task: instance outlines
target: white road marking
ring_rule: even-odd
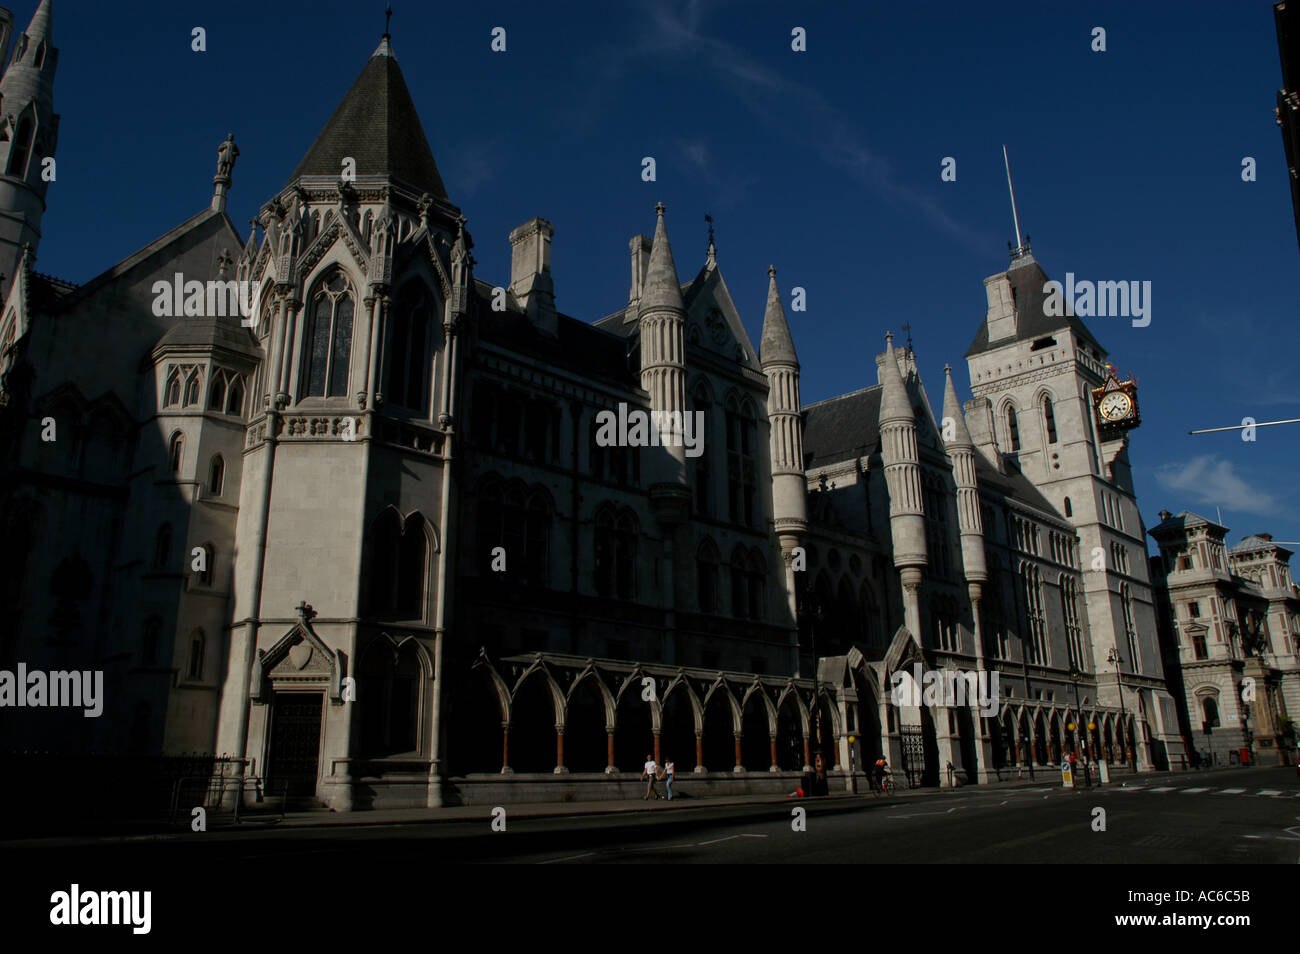
[[[1162,786],[1153,788],[1148,791],[1155,793],[1164,793],[1178,790],[1173,786]]]
[[[589,856],[594,856],[597,852],[587,852],[579,854],[538,862],[541,864],[548,864],[561,862]]]
[[[1258,792],[1258,796],[1278,796],[1282,794],[1281,790],[1263,789]]]
[[[1192,787],[1194,788],[1189,788],[1182,791],[1183,794],[1197,794],[1210,791],[1210,787]]]
[[[695,847],[700,847],[725,842],[740,837],[740,835],[733,835],[722,838],[699,843],[696,843]]]
[[[1214,794],[1244,794],[1247,790],[1243,788],[1228,788]]]
[[[886,816],[890,818],[902,818],[902,819],[915,817],[951,814],[959,809],[955,807],[952,807],[943,812],[924,812],[905,815],[893,816]]]

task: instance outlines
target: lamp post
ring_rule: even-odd
[[[813,584],[810,579],[805,588],[804,615],[809,621],[809,627],[814,677],[814,716],[816,741],[814,767],[820,762],[824,770],[825,760],[823,722],[821,709],[819,668],[816,647],[816,635],[817,623],[824,618],[824,609]]]
[[[1075,717],[1072,730],[1074,732],[1075,748],[1080,748],[1079,741],[1079,734],[1082,728],[1080,703],[1078,689],[1078,683],[1082,675],[1076,666],[1071,666],[1069,677],[1073,685],[1075,701]],[[1088,745],[1086,735],[1082,746],[1083,754],[1085,787],[1091,787],[1090,776],[1088,765]]]
[[[1122,680],[1120,676],[1120,667],[1123,661],[1113,646],[1108,651],[1107,661],[1115,664],[1121,711],[1121,724],[1120,728],[1122,763],[1127,765],[1128,759],[1127,728],[1127,720],[1122,685]]]

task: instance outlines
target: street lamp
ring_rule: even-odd
[[[1071,731],[1073,731],[1076,751],[1079,747],[1079,734],[1082,728],[1080,703],[1078,689],[1078,684],[1082,675],[1077,667],[1072,666],[1069,673],[1069,677],[1073,685],[1074,690],[1076,715]],[[1086,736],[1083,745],[1083,751],[1085,786],[1091,787],[1090,772],[1088,766],[1088,752]]]
[[[810,579],[805,587],[804,615],[809,621],[809,627],[814,677],[814,700],[816,743],[816,755],[825,765],[825,749],[820,692],[820,680],[818,660],[816,649],[816,633],[817,623],[824,618],[824,609],[812,581]]]
[[[1115,648],[1111,647],[1108,651],[1107,661],[1116,664],[1117,684],[1121,709],[1121,721],[1120,732],[1122,764],[1127,764],[1128,760],[1127,727],[1127,721],[1122,684],[1122,680],[1120,676],[1120,667],[1123,661]]]

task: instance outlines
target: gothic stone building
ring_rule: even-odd
[[[1186,510],[1176,516],[1162,510],[1160,523],[1149,531],[1161,550],[1151,561],[1160,628],[1170,686],[1179,702],[1185,737],[1197,752],[1209,751],[1219,764],[1232,764],[1244,748],[1263,764],[1287,763],[1294,756],[1295,734],[1289,713],[1300,713],[1300,591],[1292,580],[1289,563],[1292,551],[1273,541],[1269,533],[1252,534],[1230,548],[1224,543],[1228,528]]]
[[[671,759],[703,791],[789,791],[797,774],[820,761],[840,788],[882,753],[916,785],[984,781],[996,772],[1056,764],[1071,748],[1143,769],[1180,757],[1179,727],[1164,680],[1126,438],[1098,434],[1090,393],[1106,379],[1105,351],[1081,321],[1044,314],[1044,272],[1024,246],[1007,269],[985,280],[987,313],[966,356],[973,397],[962,405],[946,368],[940,408],[932,403],[911,345],[868,357],[863,389],[804,407],[799,363],[773,268],[759,349],[748,338],[711,240],[694,276],[680,281],[663,207],[631,243],[628,303],[595,322],[558,312],[550,262],[553,225],[536,217],[512,231],[509,281],[476,275],[468,222],[448,195],[387,36],[245,240],[224,212],[237,149],[223,143],[210,207],[80,286],[33,270],[44,191],[37,160],[54,149],[50,0],[43,0],[0,86],[18,133],[0,142],[5,220],[25,223],[0,237],[14,268],[3,310],[4,584],[14,611],[0,623],[0,666],[105,671],[105,717],[23,710],[0,726],[0,746],[225,757],[272,794],[299,795],[336,808],[590,797],[631,790],[647,752]],[[968,705],[894,705],[890,675],[918,664],[927,669],[997,670],[1003,699],[991,718]],[[616,408],[703,415],[703,454],[691,457],[681,442],[606,447],[596,415]],[[159,307],[179,272],[184,282],[258,282],[249,325],[186,293],[184,308]]]

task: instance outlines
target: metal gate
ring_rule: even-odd
[[[279,795],[283,790],[289,797],[316,795],[321,733],[322,694],[277,693],[273,700],[268,788],[274,794]]]
[[[925,758],[924,743],[922,726],[900,726],[900,738],[903,764],[902,768],[907,778],[910,788],[921,788],[925,767]]]

